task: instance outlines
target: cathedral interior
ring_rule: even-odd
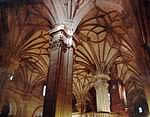
[[[150,0],[0,0],[0,117],[150,117],[150,38]]]

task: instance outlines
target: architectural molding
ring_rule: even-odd
[[[53,49],[58,49],[56,48],[62,47],[62,48],[65,52],[67,49],[68,48],[72,48],[74,46],[72,38],[73,34],[72,30],[68,28],[64,25],[59,25],[57,26],[53,29],[50,31],[49,32],[49,33],[53,38],[51,42],[50,43],[50,48]]]

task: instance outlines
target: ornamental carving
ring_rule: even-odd
[[[54,29],[50,31],[50,35],[52,35],[53,39],[52,37],[52,41],[50,41],[50,48],[53,49],[57,49],[61,47],[65,52],[67,49],[72,47],[72,34],[65,30],[65,26],[63,25],[61,25],[54,28]]]

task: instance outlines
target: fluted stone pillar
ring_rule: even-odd
[[[110,96],[108,88],[109,86],[108,81],[109,80],[103,77],[100,77],[98,81],[96,83],[95,87],[96,91],[96,95],[97,107],[97,112],[110,112]]]
[[[60,26],[55,27],[50,33],[52,37],[52,42],[50,45],[50,55],[49,68],[49,72],[47,82],[47,89],[45,98],[44,103],[43,117],[71,117],[72,115],[72,72],[73,56],[72,37],[71,31],[68,31],[66,27],[64,25],[60,25]]]

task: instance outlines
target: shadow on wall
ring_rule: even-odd
[[[2,110],[0,116],[1,117],[9,117],[10,108],[9,104],[5,104],[2,106]]]
[[[14,117],[12,112],[12,108],[13,109],[11,104],[7,103],[3,105],[2,108],[1,112],[0,113],[0,117]]]

